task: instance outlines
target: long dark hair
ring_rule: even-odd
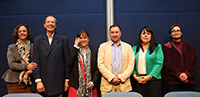
[[[146,26],[142,28],[139,34],[138,38],[138,42],[136,50],[136,54],[138,52],[140,48],[144,51],[143,47],[142,46],[141,34],[145,29],[146,31],[151,33],[151,38],[149,47],[150,53],[151,55],[155,49],[158,45],[158,44],[155,38],[153,31],[150,27]]]

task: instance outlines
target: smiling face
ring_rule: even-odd
[[[55,30],[57,26],[57,22],[55,18],[53,16],[49,16],[45,19],[44,26],[45,27],[47,32],[53,33]]]
[[[122,32],[121,32],[119,27],[115,26],[117,27],[114,27],[110,28],[110,30],[109,34],[111,39],[114,44],[116,44],[120,43],[120,39]]]
[[[151,33],[146,31],[145,29],[144,29],[141,34],[141,37],[142,43],[146,43],[144,44],[150,43],[151,39]]]
[[[28,32],[26,27],[25,26],[21,26],[21,28],[20,26],[17,33],[20,40],[25,41],[27,40]]]
[[[177,39],[181,39],[182,33],[180,27],[176,26],[171,30],[171,35],[170,33],[171,38],[177,40]]]
[[[80,40],[80,44],[81,48],[86,48],[88,46],[89,38],[87,35],[88,34],[83,33],[79,36]]]

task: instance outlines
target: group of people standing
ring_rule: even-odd
[[[178,25],[173,25],[170,27],[169,34],[171,37],[171,41],[163,45],[157,43],[152,29],[146,26],[142,28],[139,34],[137,45],[132,47],[128,43],[122,42],[121,37],[122,34],[120,25],[111,25],[109,31],[110,38],[111,40],[101,44],[98,50],[98,52],[90,48],[88,45],[90,39],[88,31],[82,30],[77,34],[77,38],[75,39],[73,48],[70,51],[67,37],[59,34],[55,30],[57,26],[57,21],[55,17],[51,16],[47,16],[44,22],[44,28],[46,29],[46,33],[35,38],[33,44],[31,43],[32,39],[32,34],[28,26],[24,24],[21,24],[16,27],[13,34],[15,43],[8,46],[7,57],[9,68],[2,77],[7,83],[7,87],[8,93],[38,93],[44,97],[62,97],[64,92],[68,90],[68,97],[98,97],[97,89],[99,84],[99,76],[102,74],[100,84],[101,96],[106,93],[111,92],[128,92],[132,91],[132,87],[139,93],[144,97],[162,97],[163,87],[166,94],[167,93],[173,91],[195,91],[195,79],[198,72],[198,58],[195,49],[191,43],[186,42],[181,40],[182,34],[182,28]],[[132,76],[136,83],[132,86],[130,78]]]

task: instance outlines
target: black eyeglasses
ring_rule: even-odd
[[[173,30],[170,32],[175,33],[175,32],[179,33],[182,31],[180,30]]]

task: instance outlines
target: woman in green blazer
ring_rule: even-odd
[[[149,27],[146,26],[142,28],[139,34],[138,42],[137,46],[134,46],[133,49],[135,56],[135,67],[133,72],[133,76],[136,81],[137,81],[136,86],[136,91],[140,93],[144,97],[161,97],[162,95],[162,89],[161,78],[162,80],[161,74],[161,70],[163,66],[163,61],[164,57],[163,55],[162,46],[156,42],[156,40],[153,31],[150,27]]]

